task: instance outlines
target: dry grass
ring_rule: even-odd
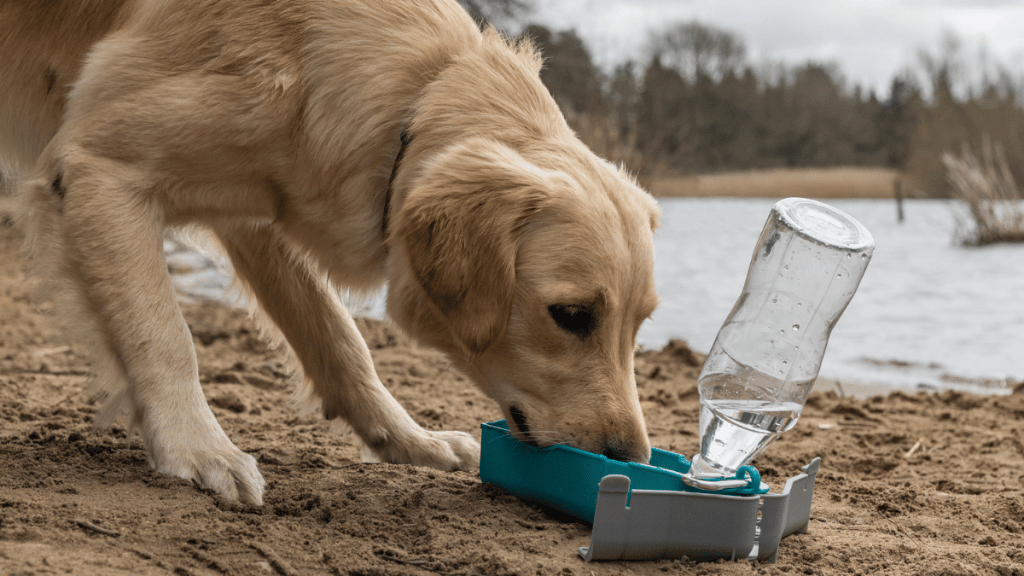
[[[563,107],[565,118],[577,135],[593,152],[613,163],[624,167],[643,186],[649,188],[652,182],[648,176],[652,169],[649,159],[637,148],[635,131],[622,135],[612,120],[606,116],[599,116],[577,113],[569,107]]]
[[[811,198],[894,198],[894,182],[899,175],[896,170],[880,168],[846,167],[835,168],[784,169],[732,172],[708,175],[654,178],[649,188],[656,197],[713,197],[768,198],[802,197]]]
[[[1024,242],[1024,197],[1016,185],[1002,148],[986,137],[983,142],[981,159],[977,158],[964,143],[960,157],[947,153],[942,156],[954,199],[959,200],[964,209],[965,215],[958,215],[957,229],[954,233],[959,243],[967,245],[981,245],[1005,242]]]

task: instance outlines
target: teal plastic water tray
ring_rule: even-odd
[[[585,560],[655,559],[659,558],[732,559],[754,558],[775,562],[780,540],[788,534],[807,531],[814,482],[820,458],[803,467],[804,473],[788,480],[781,494],[769,493],[756,470],[747,465],[736,476],[747,481],[745,486],[711,492],[696,489],[682,482],[682,475],[689,471],[690,463],[683,455],[652,448],[651,465],[614,461],[603,456],[562,445],[540,448],[515,440],[504,420],[482,424],[480,475],[483,482],[492,483],[524,499],[553,508],[593,524],[591,546],[579,549]]]

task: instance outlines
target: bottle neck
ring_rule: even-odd
[[[733,476],[722,469],[703,459],[699,452],[693,459],[689,472],[690,476],[700,479],[719,478]]]

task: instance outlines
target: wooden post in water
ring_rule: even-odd
[[[895,202],[896,201],[898,223],[899,221],[901,224],[904,220],[902,188],[900,177],[896,177],[893,182]]]

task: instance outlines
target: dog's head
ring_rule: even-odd
[[[658,220],[657,203],[617,169],[577,145],[529,161],[523,154],[492,140],[474,139],[450,148],[428,162],[400,208],[391,237],[392,263],[388,306],[391,317],[420,340],[441,349],[501,406],[515,437],[541,446],[563,443],[620,460],[648,462],[650,449],[634,379],[633,360],[638,329],[657,304],[653,275],[653,232]]]

